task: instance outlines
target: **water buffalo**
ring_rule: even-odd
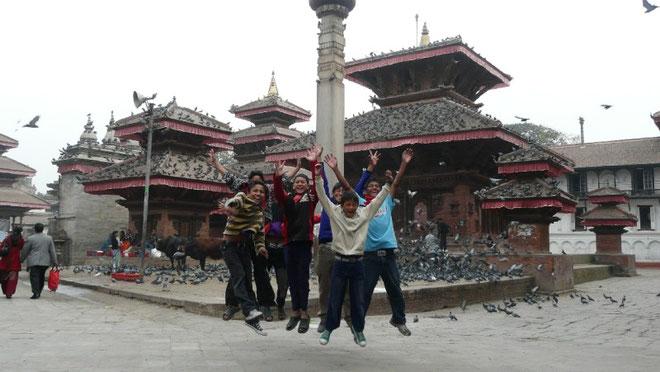
[[[207,257],[212,259],[217,260],[222,258],[222,238],[214,237],[196,237],[185,244],[182,249],[186,256],[190,257],[199,261],[201,269],[205,271],[205,262]]]
[[[177,260],[179,270],[183,267],[185,270],[185,254],[181,254],[184,252],[184,247],[189,241],[187,238],[174,236],[167,236],[169,237],[158,240],[156,244],[156,249],[164,253],[171,261],[172,269],[175,269],[174,264],[174,260]]]

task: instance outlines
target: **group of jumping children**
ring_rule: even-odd
[[[211,159],[229,187],[237,193],[219,206],[228,214],[224,235],[224,260],[230,272],[230,278],[225,295],[226,307],[223,319],[230,320],[238,310],[243,313],[246,325],[262,336],[267,334],[258,322],[262,316],[266,321],[273,321],[272,307],[276,307],[279,320],[287,319],[284,304],[288,287],[290,291],[292,312],[286,327],[287,332],[297,328],[299,333],[306,333],[311,325],[308,311],[309,277],[313,243],[315,239],[314,226],[319,217],[313,213],[319,201],[323,208],[318,236],[318,253],[314,260],[319,283],[320,321],[318,328],[321,345],[327,344],[333,331],[340,326],[341,312],[344,307],[344,318],[351,330],[355,342],[362,347],[367,346],[364,334],[365,318],[373,293],[379,279],[383,280],[392,311],[390,324],[406,336],[412,335],[406,325],[404,297],[401,290],[397,260],[398,251],[392,218],[396,189],[413,155],[412,149],[406,149],[403,153],[400,167],[394,178],[391,171],[385,171],[384,184],[372,176],[380,157],[378,152],[369,152],[369,163],[356,187],[351,187],[339,170],[336,157],[328,153],[321,162],[323,148],[316,146],[307,150],[305,158],[309,162],[312,179],[300,172],[301,159],[293,170],[285,171],[284,162],[277,163],[272,186],[267,185],[262,172],[252,170],[247,179],[239,179],[221,165],[212,152]],[[329,190],[324,165],[331,169],[339,181]],[[277,283],[277,299],[271,285],[268,271],[274,267]],[[253,271],[257,290],[256,296],[252,286]]]

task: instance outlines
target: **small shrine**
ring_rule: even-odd
[[[146,229],[150,233],[154,228],[159,236],[179,235],[187,237],[204,236],[216,236],[221,233],[221,226],[212,226],[209,213],[217,207],[217,199],[234,194],[220,180],[220,175],[208,159],[209,147],[219,151],[232,149],[230,142],[231,129],[228,125],[203,112],[179,106],[174,99],[166,105],[154,108],[153,117],[154,124],[149,195],[149,212]],[[117,195],[124,198],[116,202],[129,209],[128,227],[134,231],[141,232],[146,160],[144,151],[139,156],[107,167],[83,177],[84,192],[100,195]],[[112,127],[115,136],[121,140],[138,140],[142,149],[146,148],[148,114],[143,112],[117,121]]]
[[[581,221],[581,225],[588,227],[596,234],[596,254],[622,254],[621,241],[621,235],[626,232],[626,227],[633,227],[637,225],[637,220],[636,216],[630,213],[626,212],[616,205],[623,204],[628,204],[629,200],[628,196],[624,192],[612,187],[604,187],[587,193],[589,203],[598,205],[580,216]]]
[[[506,230],[501,226],[508,234],[508,240],[514,250],[519,253],[549,253],[549,225],[560,219],[554,216],[559,212],[574,213],[577,202],[573,196],[557,187],[559,183],[555,178],[563,173],[572,172],[574,164],[568,159],[544,147],[537,145],[530,146],[501,156],[497,159],[498,174],[511,179],[507,181],[496,179],[492,181],[498,185],[477,192],[481,202],[481,209],[485,211],[485,219],[507,223]]]

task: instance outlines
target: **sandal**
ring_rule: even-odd
[[[278,307],[278,319],[281,321],[285,319],[286,317],[286,312],[284,308],[285,307]]]
[[[301,320],[300,316],[296,316],[298,317],[291,317],[289,320],[289,321],[286,326],[286,330],[289,331],[293,330],[298,324]]]
[[[222,316],[222,319],[226,321],[228,321],[232,319],[237,312],[239,312],[239,308],[234,306],[227,306],[226,310],[225,311]]]
[[[300,324],[298,328],[298,333],[302,333],[300,334],[306,333],[309,329],[310,322],[310,318],[301,318],[300,320]]]
[[[264,306],[262,309],[263,317],[266,322],[270,322],[273,321],[273,314],[271,308],[267,306]]]

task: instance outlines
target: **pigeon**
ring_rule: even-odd
[[[140,278],[136,279],[135,282],[136,284],[140,284],[144,283],[144,280]]]
[[[418,316],[415,316],[413,320],[414,323],[418,322],[419,320]]]
[[[449,312],[449,319],[453,321],[457,321],[458,319],[451,313],[453,312]]]
[[[659,7],[656,5],[650,4],[648,0],[643,0],[643,5],[646,10],[645,13],[648,13],[654,10]]]
[[[540,264],[536,266],[537,270],[538,271],[542,271],[543,265],[545,264]]]
[[[443,161],[442,161],[438,163],[440,164],[438,165],[442,166],[445,166],[447,164]]]
[[[419,191],[413,191],[409,190],[407,191],[408,193],[408,197],[409,195],[410,199],[413,199],[418,192]]]
[[[32,128],[37,128],[39,127],[35,124],[39,121],[40,117],[40,115],[36,115],[28,124],[23,125],[23,127]]]
[[[601,108],[602,107],[606,110],[610,109],[612,106],[613,105],[605,104],[601,104]]]
[[[515,116],[515,118],[520,120],[520,121],[524,123],[525,122],[529,121],[531,119],[518,116]]]
[[[594,302],[595,300],[588,295],[586,297],[589,299],[587,300]]]
[[[561,253],[565,255],[568,254],[562,249]]]
[[[464,313],[465,309],[466,311],[467,305],[467,301],[464,299],[463,299],[460,304],[460,307]]]
[[[520,317],[517,313],[513,312],[512,313],[511,315],[516,318],[520,318]]]
[[[533,295],[536,293],[539,288],[537,285],[536,287],[532,288],[530,293]]]

